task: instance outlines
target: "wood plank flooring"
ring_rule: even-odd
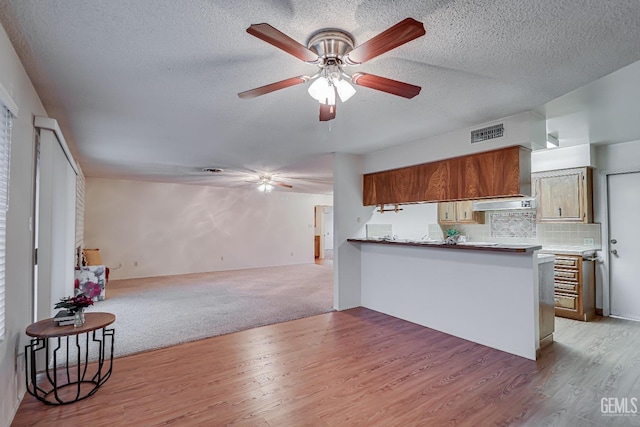
[[[28,395],[24,398],[12,426],[224,426],[437,426],[450,425],[473,426],[640,426],[640,416],[606,416],[601,413],[600,400],[607,397],[640,398],[640,323],[601,317],[587,323],[558,318],[556,324],[556,343],[544,350],[541,359],[535,362],[476,344],[363,308],[357,308],[231,334],[116,359],[112,377],[94,396],[75,404],[59,407],[46,406]]]

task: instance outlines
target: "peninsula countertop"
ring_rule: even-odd
[[[446,244],[440,241],[418,240],[413,240],[395,239],[397,240],[383,239],[351,238],[346,240],[355,243],[366,243],[371,244],[394,245],[420,247],[439,248],[449,250],[467,250],[482,251],[503,252],[530,253],[541,249],[542,245],[520,244],[498,244],[487,242],[467,242],[456,244]]]

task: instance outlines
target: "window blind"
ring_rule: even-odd
[[[5,332],[5,278],[6,256],[6,223],[9,199],[9,177],[10,155],[10,143],[11,113],[5,105],[0,102],[0,340],[4,340]]]

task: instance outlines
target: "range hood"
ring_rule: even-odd
[[[537,206],[536,198],[529,197],[531,198],[505,199],[498,199],[473,202],[472,207],[472,211],[483,211],[506,210],[535,210]]]

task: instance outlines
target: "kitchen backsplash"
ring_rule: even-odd
[[[490,212],[488,216],[490,220],[490,229],[491,237],[496,238],[517,238],[536,239],[536,214],[532,212]]]
[[[545,246],[586,246],[598,249],[602,247],[601,232],[601,224],[535,223],[535,214],[528,212],[503,212],[495,211],[486,214],[487,224],[457,225],[453,228],[460,230],[462,234],[467,236],[469,241],[483,241],[505,243],[533,243]],[[428,224],[429,237],[433,239],[443,239],[443,230],[450,227],[437,224]],[[593,239],[593,245],[585,243],[585,239]]]

